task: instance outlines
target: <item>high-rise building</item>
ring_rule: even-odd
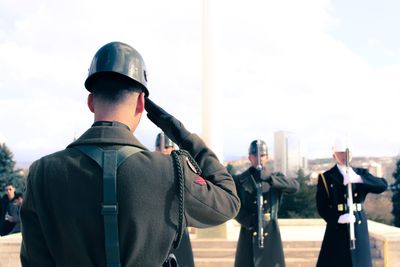
[[[274,172],[281,172],[286,175],[290,177],[296,177],[297,173],[300,168],[304,170],[307,168],[307,160],[303,157],[301,144],[299,140],[295,134],[290,132],[282,131],[278,131],[274,133]]]

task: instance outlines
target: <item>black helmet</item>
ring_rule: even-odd
[[[164,148],[171,147],[175,146],[174,145],[174,144],[171,139],[167,138],[169,137],[163,133],[159,133],[156,138],[155,146],[158,147],[162,146],[161,145],[161,135],[165,136],[164,137]]]
[[[257,155],[258,148],[259,150],[259,154],[262,155],[268,155],[268,150],[267,145],[264,141],[260,140],[255,140],[251,142],[249,149],[249,156],[250,154],[255,155]]]
[[[126,77],[142,85],[146,96],[150,95],[147,89],[147,76],[145,64],[140,54],[135,49],[128,45],[120,42],[111,42],[100,48],[94,56],[89,69],[88,76],[85,82],[85,86],[88,91],[92,92],[92,83],[98,75],[110,73]]]

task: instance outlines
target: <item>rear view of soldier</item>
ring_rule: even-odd
[[[172,247],[179,242],[183,227],[190,226],[202,228],[220,224],[234,217],[239,209],[240,204],[232,178],[214,154],[197,135],[187,131],[181,122],[148,99],[146,69],[141,55],[129,45],[119,42],[112,42],[100,48],[92,60],[85,86],[90,93],[88,97],[88,107],[94,114],[94,124],[81,136],[65,149],[35,161],[30,167],[26,196],[21,209],[22,231],[21,266],[116,266],[142,266],[147,267],[162,266]],[[182,149],[188,151],[174,153],[170,156],[148,150],[133,136],[145,108],[149,119],[159,127]]]

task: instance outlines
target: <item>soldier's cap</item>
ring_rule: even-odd
[[[336,137],[336,138],[333,145],[332,149],[334,153],[337,152],[345,152],[348,148],[350,152],[351,150],[352,152],[352,148],[353,148],[350,140],[348,136],[338,136],[340,137]]]

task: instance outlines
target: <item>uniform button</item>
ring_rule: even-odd
[[[267,200],[264,200],[264,204],[268,203],[267,202]]]
[[[257,232],[253,232],[253,236],[257,236]]]
[[[333,188],[333,184],[330,184],[330,187]]]
[[[363,222],[360,220],[359,219],[358,224],[361,224]]]
[[[347,198],[347,194],[344,194],[344,198]]]
[[[357,197],[358,195],[358,193],[354,193],[354,196]]]
[[[257,204],[257,201],[254,201],[253,204]]]

